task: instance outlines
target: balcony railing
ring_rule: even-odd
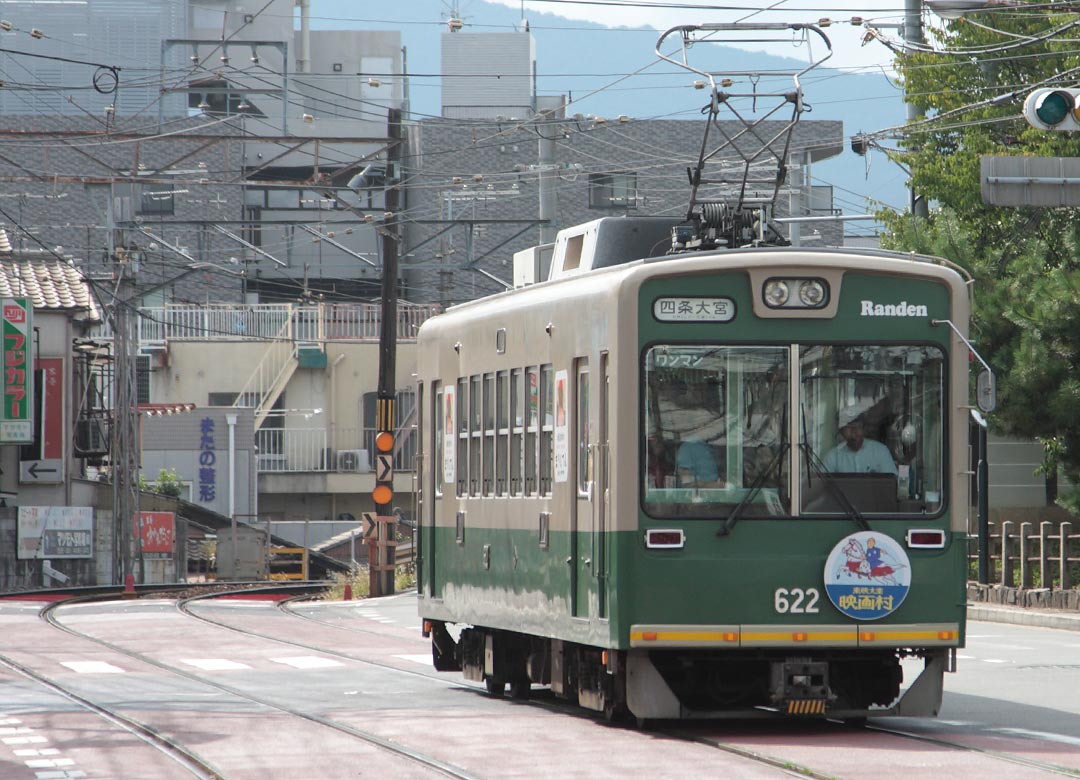
[[[278,304],[169,304],[159,307],[142,307],[139,311],[139,346],[163,345],[171,340],[202,341],[229,341],[287,339],[296,342],[355,341],[378,341],[383,309],[379,303],[344,304],[323,303],[310,305]],[[397,341],[415,341],[417,331],[423,322],[440,311],[438,304],[414,304],[399,302],[397,306]],[[95,334],[98,338],[110,339],[112,335],[108,322],[102,322]]]
[[[332,446],[326,428],[264,428],[256,430],[257,463],[258,473],[373,473],[375,462],[375,437],[378,432],[375,428],[339,429],[335,435],[336,444]],[[398,432],[397,437],[402,444],[394,459],[394,470],[400,472],[411,472],[415,470],[417,430],[413,427]]]

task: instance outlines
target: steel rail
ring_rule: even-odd
[[[1,654],[0,665],[77,704],[107,721],[123,729],[182,766],[200,780],[227,780],[227,777],[211,764],[178,742],[170,739],[130,718],[93,702],[39,673]]]
[[[49,624],[66,633],[95,643],[122,655],[150,665],[167,672],[278,712],[311,722],[347,735],[428,768],[453,780],[479,780],[476,776],[457,766],[403,746],[372,733],[346,725],[332,719],[295,709],[168,664],[64,625],[54,612],[66,602],[57,602],[42,609],[40,615]],[[236,591],[242,593],[295,590],[299,588],[316,589],[314,584],[271,586],[263,588],[246,588]],[[179,602],[177,606],[187,601],[208,598],[208,593]],[[215,775],[210,780],[228,780],[226,775]],[[216,596],[227,595],[233,591],[212,594]],[[201,619],[197,616],[180,609],[184,614]]]

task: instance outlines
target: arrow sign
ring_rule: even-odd
[[[370,512],[364,512],[362,515],[362,537],[366,539],[372,536],[376,527],[376,517],[374,513]]]
[[[376,455],[376,461],[375,478],[377,482],[387,482],[393,479],[393,456],[390,454],[380,454]]]
[[[50,483],[57,484],[63,482],[61,474],[62,459],[45,459],[39,460],[21,461],[19,481],[23,483]]]

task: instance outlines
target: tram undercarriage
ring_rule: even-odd
[[[532,684],[549,686],[555,696],[612,718],[629,713],[639,720],[741,717],[777,715],[859,718],[878,715],[936,716],[940,707],[944,671],[952,665],[949,648],[859,651],[821,650],[811,655],[779,651],[717,651],[676,649],[615,651],[501,630],[476,627],[465,628],[456,642],[442,622],[430,621],[426,627],[432,639],[434,667],[441,671],[462,671],[466,679],[484,682],[490,694],[502,696],[507,687],[514,698],[527,698]],[[923,658],[924,670],[901,696],[903,657]]]

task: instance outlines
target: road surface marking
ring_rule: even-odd
[[[67,661],[60,664],[80,674],[121,674],[126,671],[121,668],[105,662],[91,661]]]
[[[344,665],[335,660],[327,658],[314,656],[301,656],[299,657],[275,658],[269,660],[276,663],[288,665],[298,669],[309,669],[324,668],[341,666]]]
[[[224,659],[214,658],[209,658],[205,659],[180,659],[183,663],[205,671],[225,671],[249,669],[253,668],[245,664]]]

